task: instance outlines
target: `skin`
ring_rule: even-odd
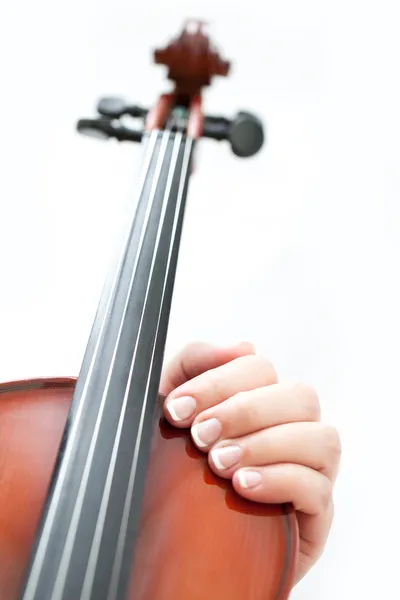
[[[183,349],[164,369],[161,381],[160,392],[165,395],[164,414],[170,423],[179,428],[190,428],[194,445],[207,454],[210,468],[221,477],[230,479],[237,493],[250,500],[263,503],[276,503],[291,502],[296,509],[300,538],[296,575],[296,584],[317,561],[323,552],[333,520],[333,488],[339,469],[341,446],[339,434],[335,428],[322,422],[318,395],[312,387],[301,383],[279,383],[275,369],[269,361],[256,353],[252,344],[245,342],[232,347],[222,348],[202,343],[193,343]]]

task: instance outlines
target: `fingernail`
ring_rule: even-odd
[[[260,473],[255,471],[241,471],[237,473],[237,476],[241,487],[246,488],[253,488],[257,486],[261,483],[262,477]]]
[[[216,449],[211,452],[212,459],[217,469],[222,470],[227,469],[235,465],[240,459],[242,451],[239,446],[229,446],[225,447]]]
[[[209,446],[213,444],[217,441],[221,434],[221,430],[222,428],[220,423],[217,419],[213,418],[197,424],[192,427],[192,436],[197,446],[203,448]]]
[[[194,398],[188,396],[174,399],[167,403],[167,409],[171,416],[174,421],[181,421],[185,420],[189,418],[195,413],[196,407],[196,402]]]

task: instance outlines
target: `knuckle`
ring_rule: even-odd
[[[254,416],[259,414],[260,411],[253,405],[251,405],[251,400],[252,396],[251,393],[245,392],[239,392],[233,397],[231,402],[226,406],[227,412],[227,416],[229,420],[235,428],[240,428],[241,431],[250,432],[254,430]]]
[[[206,345],[204,341],[199,340],[195,340],[185,344],[180,353],[183,356],[190,356],[195,355]]]
[[[277,383],[278,379],[276,370],[271,362],[263,356],[255,354],[247,357],[253,366],[254,369],[259,371],[264,374],[270,383]]]
[[[340,436],[336,428],[332,426],[328,425],[323,428],[323,437],[327,455],[328,461],[331,463],[336,463],[341,458],[342,448]]]
[[[219,404],[226,396],[226,382],[217,369],[213,369],[201,375],[196,382],[196,396],[200,402],[202,399],[206,404],[212,400],[212,404]]]
[[[297,382],[293,384],[293,389],[295,400],[301,404],[304,412],[304,416],[306,420],[317,421],[320,419],[321,413],[320,404],[318,394],[316,390],[310,385],[306,384],[302,382]]]
[[[224,423],[224,428],[226,432],[237,430],[243,431],[252,430],[252,424],[254,417],[254,410],[249,410],[249,403],[253,395],[247,391],[238,391],[225,402],[219,405],[216,411],[219,417]]]
[[[233,410],[242,410],[247,408],[248,403],[251,399],[251,393],[248,392],[250,391],[245,391],[241,390],[243,391],[238,391],[231,397],[231,401],[229,405],[230,409]]]
[[[330,507],[332,503],[333,488],[333,484],[328,478],[324,476],[321,480],[318,491],[318,499],[321,512],[326,512]]]
[[[219,397],[223,395],[226,385],[226,381],[221,373],[220,369],[216,368],[204,373],[199,382],[201,386],[203,392],[208,396],[212,396]]]

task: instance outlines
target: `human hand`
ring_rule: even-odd
[[[160,392],[165,395],[164,412],[166,419],[177,428],[191,428],[191,436],[196,447],[207,453],[210,467],[220,477],[231,479],[234,488],[238,494],[252,501],[271,504],[280,503],[292,503],[296,511],[299,529],[299,551],[295,579],[296,583],[308,572],[323,552],[333,519],[333,486],[338,473],[341,451],[340,436],[335,428],[322,423],[318,396],[312,388],[304,384],[279,383],[273,366],[264,358],[256,354],[251,344],[245,343],[229,348],[221,348],[201,343],[194,343],[183,349],[164,370],[161,381]]]

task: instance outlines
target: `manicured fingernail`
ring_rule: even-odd
[[[197,424],[192,427],[192,436],[197,446],[202,448],[207,447],[213,444],[217,441],[221,434],[221,424],[217,419],[213,418],[202,422]]]
[[[239,471],[237,474],[241,487],[246,488],[253,488],[257,486],[261,483],[262,477],[260,473],[255,471]]]
[[[239,446],[226,446],[228,447],[218,448],[211,452],[211,456],[215,466],[220,470],[228,469],[236,464],[240,459],[242,451]]]
[[[167,403],[167,409],[169,413],[174,421],[181,421],[185,420],[189,418],[195,413],[196,407],[196,402],[194,398],[188,396],[174,399]]]

